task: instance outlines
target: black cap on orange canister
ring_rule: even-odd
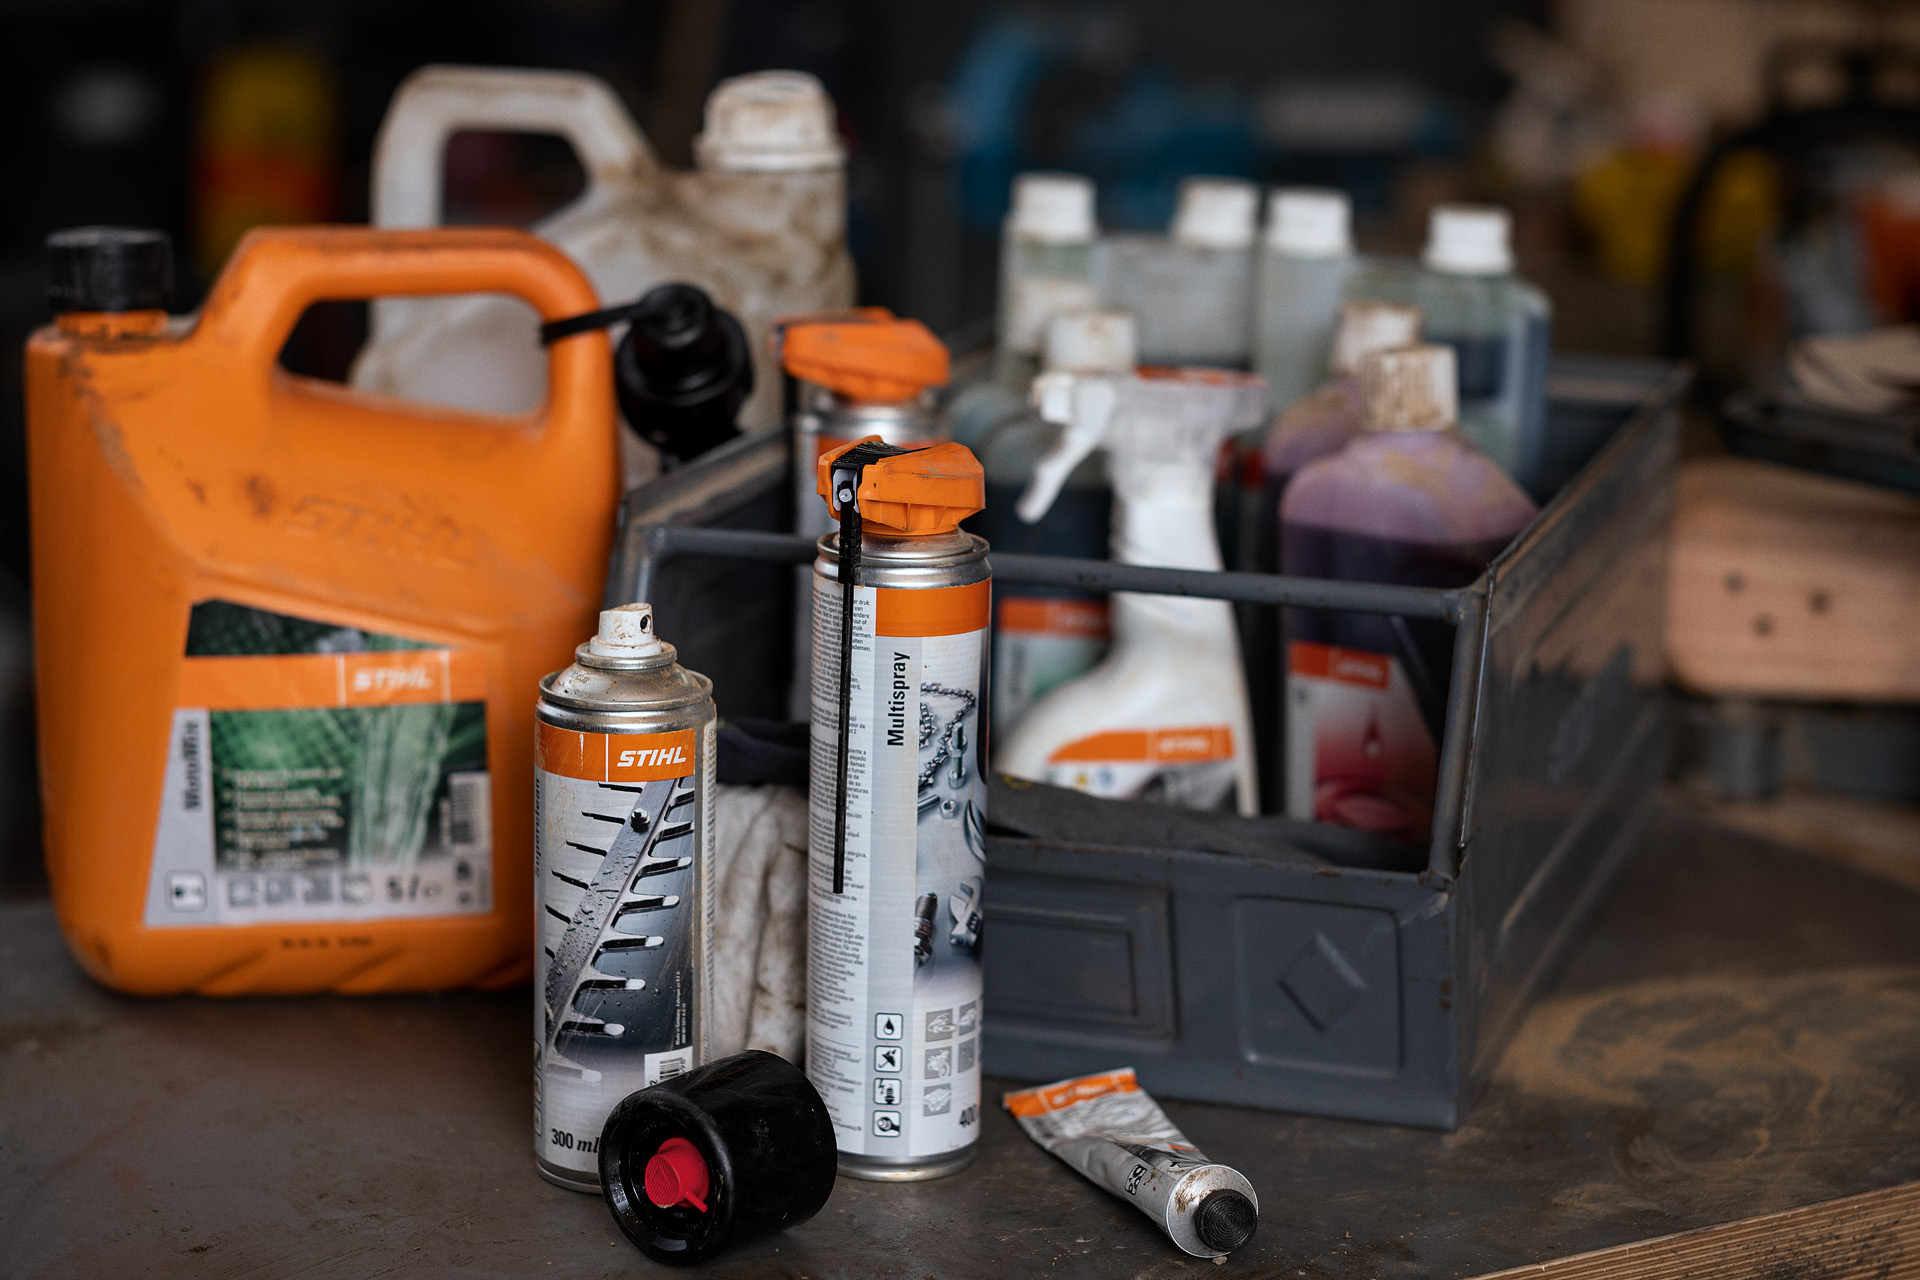
[[[671,1265],[694,1265],[728,1247],[805,1222],[826,1203],[836,1177],[837,1151],[829,1112],[806,1076],[779,1056],[750,1049],[633,1093],[614,1108],[602,1133],[599,1154],[603,1194],[622,1232],[651,1259]]]

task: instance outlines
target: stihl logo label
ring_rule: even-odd
[[[626,750],[619,753],[616,764],[621,768],[648,768],[688,763],[684,747]]]
[[[377,693],[381,694],[403,691],[437,691],[437,671],[431,673],[426,667],[417,666],[365,668],[353,672],[351,678],[351,691],[357,694]]]

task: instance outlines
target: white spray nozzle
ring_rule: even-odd
[[[1045,369],[1054,372],[1084,372],[1125,373],[1132,369],[1137,359],[1136,323],[1132,312],[1122,309],[1100,309],[1066,313],[1056,317],[1049,323],[1045,343]]]
[[[1060,371],[1040,374],[1032,386],[1031,401],[1045,421],[1065,426],[1058,443],[1037,463],[1029,484],[1016,505],[1016,514],[1024,523],[1033,524],[1044,518],[1070,474],[1093,450],[1104,442],[1115,411],[1119,378],[1108,374],[1082,374]]]
[[[646,603],[631,603],[600,612],[598,631],[589,644],[589,651],[597,656],[621,658],[640,658],[660,653],[664,647],[655,634],[651,604]]]
[[[1134,463],[1149,468],[1197,467],[1209,475],[1222,445],[1232,434],[1260,425],[1265,419],[1265,379],[1249,374],[1199,368],[1169,369],[1122,375],[1049,372],[1034,382],[1033,401],[1046,421],[1065,424],[1060,441],[1039,463],[1015,510],[1024,523],[1037,523],[1050,508],[1069,474],[1095,448],[1104,448],[1121,464],[1115,477],[1135,473]]]

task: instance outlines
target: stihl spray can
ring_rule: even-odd
[[[677,665],[674,648],[655,637],[650,605],[631,604],[601,613],[598,635],[578,647],[574,665],[543,678],[536,708],[535,1146],[540,1174],[563,1187],[599,1190],[598,1138],[612,1108],[635,1090],[689,1071],[706,1059],[703,1006],[710,986],[713,897],[715,714],[709,679]]]
[[[810,818],[808,1072],[832,1114],[842,1173],[872,1179],[919,1180],[957,1171],[971,1159],[979,1130],[982,966],[980,916],[984,871],[984,716],[990,597],[986,542],[957,528],[984,504],[983,470],[968,450],[954,443],[908,451],[870,439],[822,455],[816,483],[840,527],[820,540],[814,580]]]

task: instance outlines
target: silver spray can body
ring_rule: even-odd
[[[821,538],[814,570],[813,671],[810,789],[808,1072],[833,1115],[842,1174],[873,1179],[919,1180],[957,1171],[972,1158],[979,1132],[982,968],[980,906],[985,870],[984,713],[991,583],[984,540],[956,531],[915,537],[864,534],[856,580],[845,779],[839,780],[842,601],[838,532]],[[839,884],[835,875],[835,814],[845,826]]]
[[[715,711],[708,678],[678,666],[674,648],[653,638],[650,608],[633,604],[603,613],[599,635],[578,648],[574,665],[543,678],[536,706],[535,1151],[541,1176],[570,1189],[598,1192],[598,1140],[607,1115],[627,1094],[700,1065],[707,1057],[705,1007],[711,987],[714,895]]]

